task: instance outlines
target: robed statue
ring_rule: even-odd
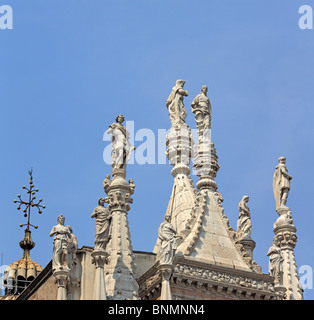
[[[169,113],[169,115],[172,126],[180,125],[181,124],[185,124],[185,121],[187,114],[185,107],[183,102],[184,96],[188,96],[188,91],[183,89],[185,82],[184,80],[177,80],[175,86],[173,87],[171,92],[166,102],[166,105],[168,109]]]
[[[110,212],[109,213],[109,209],[104,206],[105,200],[104,198],[100,198],[98,202],[98,205],[94,210],[91,216],[91,218],[96,218],[96,226],[95,245],[94,250],[97,251],[105,251],[107,243],[109,242],[110,232],[111,220],[112,216]]]
[[[70,241],[71,235],[71,231],[69,227],[64,225],[65,217],[60,213],[57,220],[58,224],[52,228],[50,233],[50,237],[54,236],[53,244],[54,244],[53,250],[52,267],[53,270],[62,269],[69,269],[68,262],[68,258],[69,252],[68,252]]]
[[[286,204],[290,187],[290,181],[292,178],[288,173],[288,169],[287,169],[285,164],[286,162],[286,158],[281,156],[278,160],[278,164],[275,169],[275,171],[273,177],[273,190],[276,204],[276,208],[277,212],[279,208],[286,208]]]
[[[252,229],[251,217],[250,210],[247,204],[249,200],[249,196],[243,196],[243,197],[239,203],[239,208],[238,206],[239,212],[239,217],[237,223],[237,237],[239,240],[245,238],[250,240]]]
[[[112,133],[112,168],[123,168],[125,169],[130,157],[131,153],[135,148],[130,142],[130,134],[126,128],[122,123],[124,122],[124,118],[121,114],[116,117],[116,122],[109,126],[107,133]]]
[[[172,264],[177,247],[177,243],[176,237],[177,239],[177,233],[174,227],[170,222],[171,215],[167,214],[166,215],[164,220],[161,224],[158,230],[158,235],[160,242],[159,252],[158,252],[157,256],[157,260],[159,260],[160,265],[165,264]]]
[[[269,250],[267,254],[269,258],[269,274],[275,278],[275,284],[280,285],[282,285],[283,277],[283,263],[284,259],[280,248],[278,245],[278,241],[274,237],[272,245]]]
[[[201,140],[205,130],[207,130],[211,129],[211,106],[210,101],[207,95],[208,88],[205,84],[201,88],[201,92],[195,97],[191,104],[191,107],[192,111],[195,115],[196,126],[198,130],[198,133]]]

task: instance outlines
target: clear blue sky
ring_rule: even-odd
[[[298,25],[300,6],[304,4],[314,5],[313,0],[241,1],[141,0],[125,1],[31,0],[25,1],[1,0],[0,4],[11,5],[14,13],[13,30],[0,30],[0,101],[1,199],[0,248],[5,265],[21,258],[22,252],[18,244],[24,233],[18,224],[27,222],[13,201],[18,193],[25,194],[20,187],[28,182],[27,169],[34,167],[34,182],[47,207],[43,215],[33,214],[32,223],[40,226],[31,233],[36,245],[30,256],[44,267],[52,257],[52,239],[48,236],[60,213],[66,217],[66,223],[72,226],[80,246],[94,244],[95,222],[90,216],[99,198],[104,195],[102,181],[112,168],[103,161],[102,153],[108,142],[103,142],[103,135],[118,113],[135,122],[135,131],[147,127],[157,135],[157,129],[169,129],[170,123],[165,102],[176,80],[184,79],[190,95],[184,100],[188,113],[187,122],[192,129],[196,126],[190,108],[190,103],[203,84],[207,84],[212,106],[212,135],[219,158],[220,169],[216,181],[225,200],[223,206],[232,226],[236,228],[239,202],[244,194],[249,195],[253,226],[252,237],[256,242],[254,257],[265,273],[269,272],[267,255],[273,236],[273,224],[277,218],[272,188],[272,176],[279,156],[286,156],[289,172],[293,177],[287,205],[291,208],[297,231],[298,240],[295,252],[297,266],[308,265],[314,267],[313,232],[313,160],[314,42],[314,30],[301,30]],[[172,188],[171,164],[141,165],[128,165],[128,178],[134,178],[136,186],[129,218],[133,250],[152,251],[157,237],[157,229],[163,218]],[[305,298],[314,299],[313,290],[305,290]]]

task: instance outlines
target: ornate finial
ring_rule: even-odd
[[[22,188],[27,190],[27,194],[29,194],[29,198],[28,201],[23,201],[20,194],[17,195],[18,199],[19,200],[14,200],[14,203],[18,203],[19,204],[17,208],[19,211],[24,204],[25,208],[24,210],[23,208],[24,216],[25,217],[29,218],[28,219],[26,224],[20,224],[20,227],[27,226],[26,230],[30,230],[30,226],[34,227],[36,230],[38,227],[37,225],[33,225],[30,223],[31,215],[31,208],[35,206],[38,210],[39,215],[40,214],[42,213],[42,209],[46,208],[45,207],[44,205],[41,205],[42,199],[39,199],[37,203],[34,202],[35,198],[36,200],[36,196],[35,194],[40,190],[38,189],[34,189],[33,178],[32,173],[33,175],[33,169],[31,168],[28,172],[30,176],[30,181],[29,183],[30,185],[28,189],[25,185]]]

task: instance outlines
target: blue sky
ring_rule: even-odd
[[[109,142],[103,141],[103,133],[121,112],[127,120],[134,121],[135,132],[146,127],[157,135],[158,129],[169,129],[170,123],[165,103],[173,85],[177,79],[185,79],[189,96],[184,100],[188,113],[187,122],[192,129],[196,127],[190,104],[204,83],[208,85],[212,108],[212,137],[218,152],[220,168],[216,181],[225,200],[223,206],[232,226],[236,228],[239,202],[244,194],[249,195],[253,226],[252,237],[256,242],[254,257],[264,273],[268,273],[268,259],[266,255],[273,238],[273,224],[277,218],[272,187],[272,176],[279,156],[286,156],[289,172],[293,177],[288,202],[297,230],[298,241],[295,251],[297,266],[307,265],[314,266],[312,201],[314,168],[312,164],[314,128],[313,124],[314,31],[299,29],[299,6],[306,4],[314,6],[313,0],[277,1],[246,0],[194,1],[177,0],[91,1],[30,0],[26,2],[1,0],[0,5],[7,4],[13,7],[13,30],[0,30],[0,104],[1,196],[0,251],[5,265],[17,260],[23,255],[18,243],[25,234],[18,224],[27,222],[13,202],[17,194],[24,195],[21,186],[28,183],[27,170],[33,167],[35,184],[47,207],[42,215],[32,214],[32,223],[40,226],[31,233],[36,245],[30,256],[44,267],[52,257],[52,239],[48,236],[60,213],[66,217],[66,223],[72,226],[80,246],[94,244],[95,222],[90,216],[99,198],[104,195],[102,181],[112,168],[103,162],[103,151]],[[135,164],[128,166],[128,179],[133,178],[136,186],[129,217],[133,250],[152,251],[157,237],[157,229],[163,218],[172,189],[171,164]],[[305,299],[314,299],[313,290],[305,290]],[[142,141],[135,141],[137,147]]]

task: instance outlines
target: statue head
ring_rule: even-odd
[[[176,85],[177,85],[183,88],[185,84],[185,81],[181,79],[180,79],[176,81]]]
[[[243,196],[242,200],[246,202],[246,204],[249,200],[249,196],[245,195],[246,196]]]
[[[64,225],[65,219],[65,217],[61,214],[60,214],[57,219],[57,222],[61,224],[62,225]]]
[[[279,239],[275,236],[273,239],[273,243],[272,241],[273,246],[279,247],[280,243],[279,244]]]
[[[286,158],[284,157],[279,157],[278,160],[279,163],[285,164],[286,162]]]
[[[99,197],[98,204],[99,205],[104,206],[105,200],[105,199],[101,197],[100,199]]]
[[[124,121],[125,120],[123,115],[121,114],[116,117],[116,122],[122,124]]]
[[[209,88],[205,85],[204,84],[201,88],[201,93],[202,91],[205,95],[207,93],[208,89]]]
[[[166,214],[165,217],[165,221],[170,222],[171,218],[171,215],[170,214]]]

